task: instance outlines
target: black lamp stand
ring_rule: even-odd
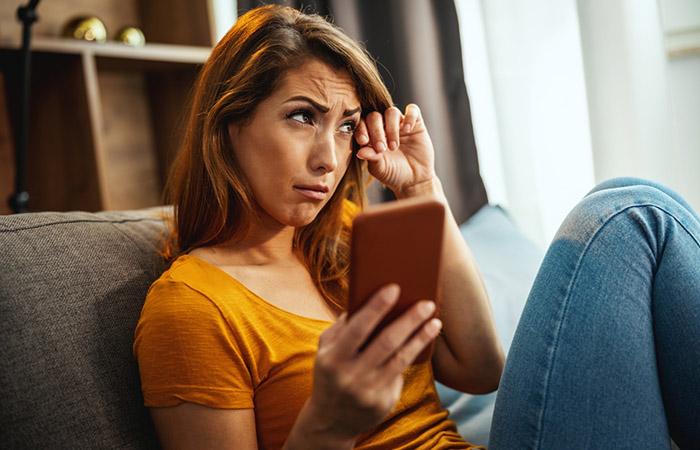
[[[31,27],[38,18],[35,10],[40,0],[30,0],[28,4],[17,9],[17,19],[22,22],[22,42],[21,57],[22,65],[20,103],[20,114],[18,119],[15,160],[16,164],[15,185],[15,192],[9,199],[8,203],[14,213],[28,212],[29,194],[26,190],[26,169],[29,120],[29,98],[31,75],[31,53],[30,49]]]

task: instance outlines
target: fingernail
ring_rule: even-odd
[[[403,127],[403,131],[405,132],[409,132],[411,129],[412,128],[410,124],[408,123],[406,123]]]
[[[388,286],[387,287],[385,291],[385,295],[389,302],[392,303],[396,301],[397,300],[400,293],[400,288],[398,284],[393,283]]]
[[[385,152],[387,149],[386,144],[382,141],[380,141],[376,146],[378,151],[381,152]]]
[[[442,327],[442,323],[439,319],[435,318],[431,320],[430,320],[426,326],[427,330],[430,334],[434,335],[438,334],[438,333]]]
[[[431,301],[429,302],[423,303],[421,306],[421,311],[426,315],[432,314],[434,312],[435,308],[435,303]]]
[[[360,144],[365,144],[368,140],[368,136],[364,134],[359,134],[358,136],[358,140]]]
[[[389,142],[389,148],[392,150],[396,150],[398,147],[398,145],[396,141],[393,140]]]

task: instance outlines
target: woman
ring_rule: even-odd
[[[395,108],[370,59],[352,40],[318,17],[270,5],[247,13],[214,49],[198,80],[187,136],[169,179],[170,200],[175,204],[174,230],[166,254],[174,263],[150,288],[137,329],[134,348],[140,367],[145,404],[150,408],[159,437],[165,448],[469,448],[439,406],[433,379],[465,392],[482,393],[496,389],[504,360],[492,325],[488,301],[476,269],[450,213],[446,216],[440,320],[432,319],[433,302],[421,302],[383,331],[361,352],[357,351],[398,296],[398,286],[385,286],[350,320],[343,313],[347,291],[349,225],[353,215],[364,206],[365,169],[401,198],[427,194],[447,204],[434,171],[432,145],[418,108],[411,104],[402,112]],[[492,434],[493,448],[555,448],[642,447],[667,441],[666,420],[680,443],[697,442],[697,411],[684,407],[683,398],[700,402],[699,390],[688,381],[699,376],[697,347],[671,350],[680,342],[698,342],[698,273],[687,261],[698,260],[698,221],[683,202],[658,186],[626,187],[619,182],[598,187],[569,217],[543,264],[514,342],[501,386]],[[409,364],[434,339],[435,352],[431,362]],[[661,379],[655,377],[653,344],[657,339]],[[625,406],[644,400],[643,407],[631,413]],[[605,348],[615,353],[609,361],[600,356]],[[630,373],[640,376],[633,382],[623,377]],[[664,286],[658,294],[649,286]]]
[[[198,80],[185,142],[172,171],[169,190],[175,209],[175,224],[169,256],[176,258],[169,269],[150,288],[136,332],[134,348],[140,367],[145,404],[150,407],[158,434],[165,447],[304,448],[468,448],[440,406],[432,378],[465,392],[484,393],[496,389],[504,360],[496,337],[484,288],[451,214],[446,233],[440,320],[428,320],[435,307],[432,301],[421,302],[385,330],[359,356],[357,350],[398,297],[398,286],[382,288],[352,320],[343,315],[347,290],[349,224],[353,214],[363,207],[366,169],[400,198],[427,194],[446,202],[434,171],[433,148],[418,107],[410,104],[403,113],[394,107],[372,60],[358,45],[320,17],[305,15],[287,7],[267,6],[246,13],[214,49]],[[433,363],[409,364],[435,338]]]

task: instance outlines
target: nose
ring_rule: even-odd
[[[315,172],[320,172],[323,174],[334,171],[338,166],[338,158],[336,150],[336,143],[333,133],[324,132],[317,135],[313,147],[310,158],[311,169]]]

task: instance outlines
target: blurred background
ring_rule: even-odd
[[[456,0],[466,78],[482,175],[491,202],[505,204],[528,236],[542,245],[548,244],[566,214],[595,183],[612,177],[629,176],[649,178],[667,184],[685,196],[696,210],[700,209],[700,24],[700,0],[537,0],[519,1],[497,0]]]
[[[438,170],[458,221],[465,221],[486,202],[503,205],[530,239],[545,248],[568,211],[598,182],[614,176],[645,177],[665,183],[684,195],[695,208],[700,209],[700,15],[699,0],[318,0],[277,2],[329,16],[374,55],[398,106],[414,101],[421,106],[436,146]],[[32,30],[32,67],[27,174],[30,210],[123,210],[158,205],[168,165],[177,149],[191,86],[210,49],[244,11],[265,2],[241,0],[52,0],[39,3],[38,20]],[[14,165],[21,83],[20,26],[15,14],[20,2],[4,0],[0,8],[0,213],[10,213],[5,201],[14,191]],[[76,19],[98,18],[104,28],[101,43],[94,33],[77,35]],[[124,39],[122,30],[129,25],[141,31],[146,43]],[[391,197],[376,185],[371,195],[375,202]]]

